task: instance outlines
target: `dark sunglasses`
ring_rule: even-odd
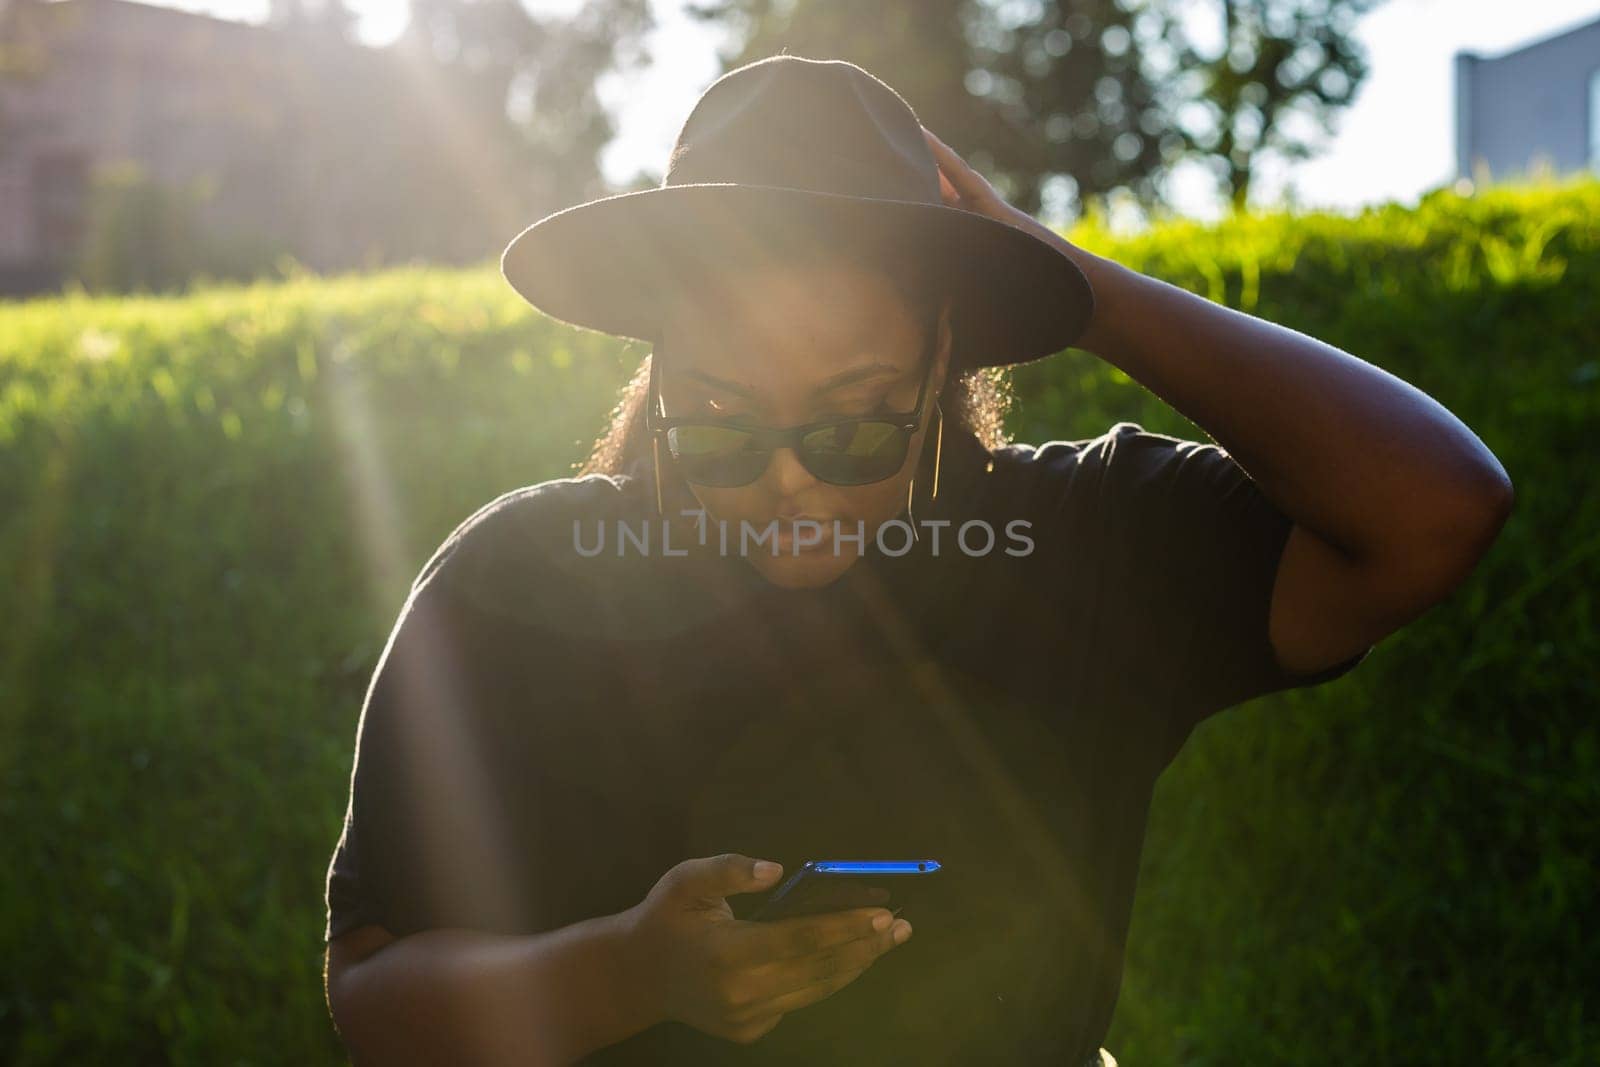
[[[937,328],[928,331],[923,375],[914,410],[903,414],[888,413],[829,419],[780,430],[751,426],[738,419],[661,416],[658,388],[658,362],[653,356],[645,415],[646,429],[653,434],[664,434],[669,451],[687,481],[711,488],[738,488],[756,481],[768,466],[773,448],[792,447],[803,466],[820,481],[843,486],[870,484],[891,478],[905,463],[911,438],[920,425],[936,353]]]

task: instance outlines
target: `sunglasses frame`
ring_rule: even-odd
[[[921,425],[926,404],[927,390],[937,358],[938,331],[936,327],[926,332],[924,369],[915,407],[909,412],[837,417],[782,429],[751,426],[742,419],[693,416],[670,417],[661,414],[658,375],[659,363],[655,357],[660,350],[659,344],[653,349],[645,412],[645,425],[654,440],[660,441],[670,429],[682,426],[710,426],[738,430],[752,434],[752,444],[768,454],[769,466],[771,452],[781,446],[790,447],[810,474],[827,484],[846,486],[875,484],[893,477],[893,473],[868,482],[837,483],[822,477],[807,464],[801,444],[805,436],[816,431],[851,423],[888,423],[906,434],[907,442]],[[758,481],[766,469],[764,465],[753,478],[737,486],[715,486],[715,488],[741,488]]]

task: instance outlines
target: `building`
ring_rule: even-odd
[[[1558,175],[1589,168],[1600,172],[1600,18],[1492,58],[1464,52],[1455,56],[1456,148],[1458,178],[1475,178],[1485,172],[1494,180],[1507,179],[1547,167]]]
[[[85,243],[96,179],[117,169],[182,194],[208,247],[288,255],[318,271],[352,269],[409,259],[462,264],[486,258],[538,214],[538,181],[517,180],[514,138],[459,103],[453,87],[396,49],[374,50],[323,35],[246,24],[125,0],[18,0],[0,32],[0,294],[52,290],[67,279]],[[138,247],[123,254],[138,257],[153,241],[135,236]]]
[[[214,175],[224,193],[206,207],[207,221],[216,226],[243,210],[262,218],[273,216],[272,200],[281,193],[262,164],[284,118],[273,101],[256,99],[248,89],[269,79],[274,63],[271,39],[244,25],[132,3],[69,0],[19,10],[17,22],[8,27],[7,46],[21,72],[6,79],[0,92],[0,278],[11,290],[44,287],[72,258],[84,236],[91,178],[96,164],[133,163],[155,179],[175,184],[203,175]]]

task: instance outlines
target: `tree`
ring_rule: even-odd
[[[544,177],[541,198],[554,208],[604,194],[597,157],[615,133],[614,122],[596,93],[596,84],[611,73],[627,71],[650,62],[642,39],[654,24],[648,0],[589,0],[574,14],[543,19],[532,16],[520,0],[412,0],[411,22],[396,48],[412,62],[430,65],[477,119],[507,131],[517,143],[522,167]]]
[[[841,58],[858,64],[897,88],[925,123],[979,168],[1011,202],[1037,214],[1047,195],[1059,206],[1126,186],[1148,200],[1160,194],[1154,180],[1162,165],[1164,112],[1142,69],[1140,40],[1132,31],[1135,14],[1112,0],[891,0],[865,5],[845,0],[707,0],[687,8],[692,15],[724,24],[736,44],[720,58],[725,70],[784,50],[812,58]],[[1166,151],[1182,148],[1176,136],[1167,137]]]
[[[1065,181],[1068,196],[1099,199],[1114,190],[1126,189],[1147,206],[1162,199],[1159,178],[1184,145],[1172,131],[1159,87],[1149,76],[1149,33],[1141,33],[1140,10],[1132,4],[1107,0],[1057,0],[1033,4],[983,4],[993,19],[970,26],[981,73],[969,80],[969,88],[995,102],[995,113],[1002,121],[992,135],[1006,140],[1005,165],[1027,177],[1015,183],[1024,194],[1016,203],[1032,214],[1039,204],[1038,192],[1052,179]],[[1030,12],[1025,20],[1006,14],[1013,9]]]
[[[1203,159],[1216,175],[1220,192],[1236,211],[1244,208],[1263,160],[1274,156],[1283,161],[1303,160],[1313,155],[1323,135],[1332,133],[1337,113],[1352,103],[1367,72],[1365,51],[1353,35],[1356,20],[1383,0],[1213,0],[1221,29],[1219,42],[1209,49],[1194,44],[1193,22],[1177,17],[1175,0],[1165,0],[1165,35],[1174,47],[1174,69],[1167,78],[1167,93],[1189,155]]]
[[[1257,168],[1269,156],[1300,160],[1310,155],[1340,109],[1351,103],[1367,68],[1353,33],[1355,19],[1382,0],[884,0],[867,6],[847,0],[703,0],[687,8],[697,18],[719,22],[730,32],[732,49],[720,57],[724,70],[780,52],[854,61],[899,89],[924,121],[985,174],[1012,203],[1035,215],[1047,200],[1057,209],[1125,189],[1147,208],[1165,201],[1167,177],[1182,160],[1199,158],[1216,171],[1225,197],[1242,206]],[[1213,13],[1224,45],[1206,49],[1194,28]]]
[[[44,0],[0,0],[0,86],[7,82],[21,83],[37,80],[46,73],[49,59],[48,41],[43,16]],[[5,121],[4,109],[0,107],[0,122]]]
[[[349,9],[345,0],[270,0],[268,24],[279,28],[308,31],[321,35],[326,34],[348,41],[354,40],[357,16]]]

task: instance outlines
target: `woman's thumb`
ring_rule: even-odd
[[[771,886],[782,873],[782,865],[772,861],[756,859],[739,853],[725,853],[715,856],[690,860],[680,865],[678,884],[684,890],[698,896],[721,897],[763,889]]]

